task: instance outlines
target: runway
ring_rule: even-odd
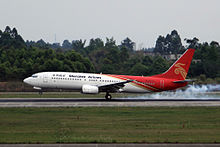
[[[214,106],[220,106],[220,99],[215,98],[209,99],[188,99],[190,98],[184,99],[135,99],[131,99],[121,98],[113,99],[110,101],[106,101],[105,99],[95,98],[1,98],[0,101],[0,107],[158,107],[162,106],[167,107],[180,107],[201,106],[205,106],[209,107]]]
[[[219,147],[220,144],[0,144],[0,147]]]

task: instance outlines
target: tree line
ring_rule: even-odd
[[[220,48],[219,43],[214,41],[210,43],[200,43],[197,38],[189,39],[185,39],[187,46],[183,47],[180,36],[176,30],[173,31],[165,37],[160,35],[157,39],[155,47],[152,49],[143,49],[138,51],[134,49],[136,44],[129,38],[125,38],[118,46],[113,38],[106,38],[106,42],[99,38],[90,39],[88,45],[86,46],[86,40],[72,40],[74,41],[64,40],[62,44],[56,43],[50,44],[41,39],[38,41],[24,41],[15,28],[12,29],[7,26],[4,31],[0,31],[0,81],[16,80],[20,80],[36,72],[51,71],[85,72],[102,73],[120,74],[141,75],[146,76],[161,73],[168,69],[169,67],[174,61],[164,59],[162,55],[176,54],[175,55],[183,53],[188,47],[197,48],[193,59],[197,62],[193,62],[190,68],[189,77],[197,77],[202,75],[208,78],[213,78],[220,77]]]
[[[94,72],[94,67],[88,58],[84,57],[74,50],[70,50],[65,52],[60,52],[60,51],[49,48],[40,47],[32,46],[27,45],[27,44],[17,32],[15,28],[11,30],[10,27],[6,27],[4,32],[0,31],[0,81],[17,80],[21,80],[30,75],[37,72],[50,71],[67,71],[72,72],[70,71],[81,72]]]

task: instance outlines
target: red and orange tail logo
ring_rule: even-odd
[[[174,65],[176,66],[174,67],[176,67],[174,71],[174,73],[178,75],[179,74],[181,74],[182,78],[185,79],[187,75],[187,73],[185,69],[182,67],[186,65],[182,63],[178,63]]]
[[[185,52],[173,65],[164,73],[157,75],[153,76],[156,77],[165,78],[179,80],[185,80],[186,77],[192,60],[193,55],[195,51],[195,49],[189,49],[185,51]]]

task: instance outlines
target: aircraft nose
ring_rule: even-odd
[[[30,78],[28,77],[29,78],[25,78],[23,81],[24,83],[29,84],[30,84]]]

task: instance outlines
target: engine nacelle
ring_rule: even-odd
[[[98,94],[99,92],[99,88],[97,86],[87,85],[83,85],[82,88],[82,93],[89,94]]]

